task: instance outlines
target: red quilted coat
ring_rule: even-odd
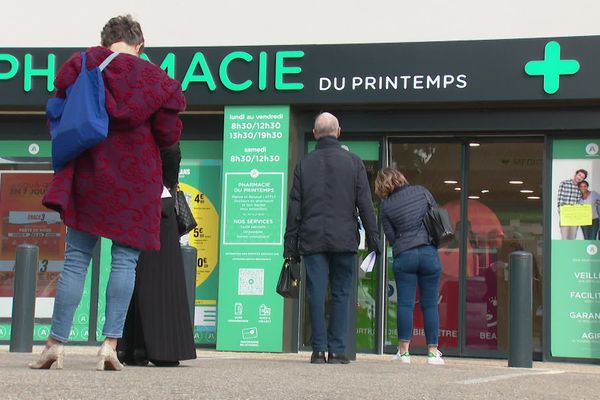
[[[122,53],[112,60],[103,73],[106,92],[106,106],[110,119],[108,138],[81,155],[55,174],[43,201],[45,206],[60,213],[64,223],[69,227],[111,239],[121,244],[140,249],[157,250],[161,247],[159,237],[161,212],[162,170],[159,148],[172,145],[179,140],[182,128],[178,113],[185,109],[185,100],[178,82],[170,78],[157,66],[131,55]],[[81,68],[81,54],[76,52],[60,69],[55,80],[58,97],[65,97],[65,89],[74,82]],[[87,69],[98,66],[112,51],[103,47],[93,47],[86,51]]]

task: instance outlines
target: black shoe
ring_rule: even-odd
[[[148,364],[148,360],[145,357],[145,351],[140,349],[135,349],[133,353],[127,351],[119,350],[117,352],[117,357],[119,361],[123,364],[130,366],[145,366]]]
[[[330,352],[328,354],[328,358],[327,362],[331,364],[349,364],[350,360],[347,358],[345,354],[338,354]]]
[[[326,360],[325,353],[324,351],[313,351],[310,362],[314,364],[323,364],[327,362]]]
[[[133,355],[129,352],[122,350],[117,350],[117,357],[120,363],[121,362],[123,364],[128,364],[133,363]]]
[[[173,361],[155,360],[151,360],[149,361],[157,367],[176,367],[180,365],[179,361]]]
[[[146,352],[144,348],[136,348],[133,353],[133,363],[129,365],[136,366],[146,366],[148,363]]]

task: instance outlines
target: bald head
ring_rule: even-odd
[[[337,138],[339,131],[339,125],[338,121],[336,117],[330,113],[325,112],[318,115],[315,121],[313,132],[316,139],[319,139],[323,137],[329,136]]]

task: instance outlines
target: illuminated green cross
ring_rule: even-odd
[[[544,91],[549,94],[553,94],[557,92],[559,88],[559,83],[560,75],[572,75],[579,71],[580,66],[578,60],[560,60],[560,44],[554,41],[546,43],[545,50],[544,60],[527,62],[525,66],[525,72],[531,76],[544,76]]]

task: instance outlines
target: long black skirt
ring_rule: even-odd
[[[171,208],[161,219],[160,235],[161,251],[142,251],[138,261],[135,286],[124,328],[123,336],[118,343],[118,350],[131,354],[145,351],[146,359],[172,362],[197,358],[187,299],[183,264],[174,210]]]

